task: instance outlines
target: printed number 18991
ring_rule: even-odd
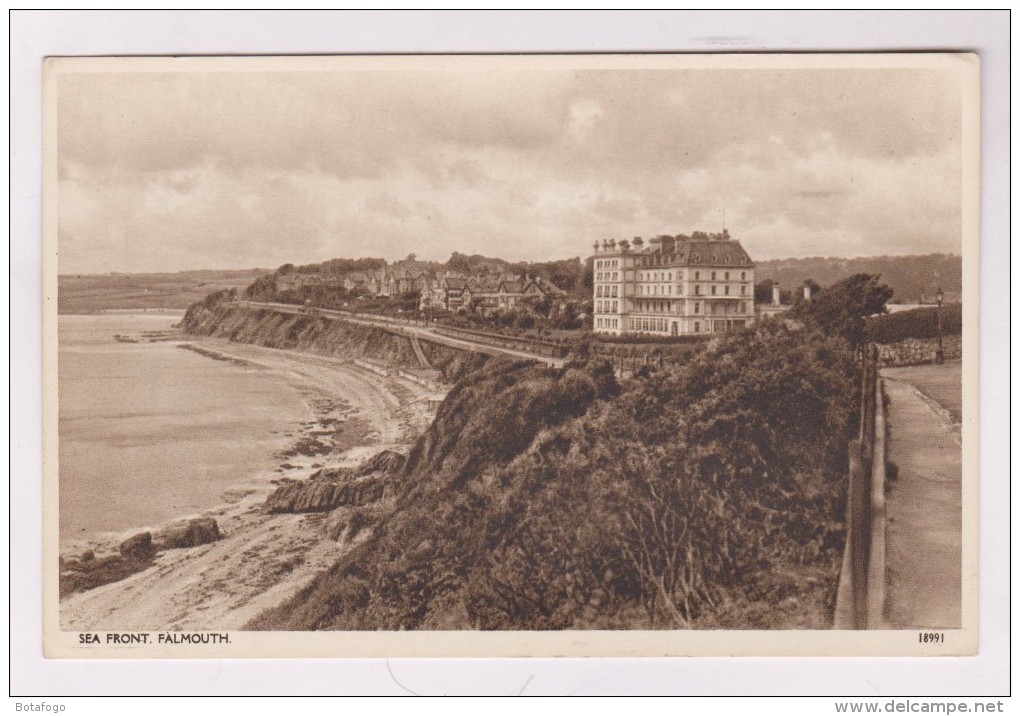
[[[932,632],[919,632],[919,643],[944,643],[945,639],[944,633]]]

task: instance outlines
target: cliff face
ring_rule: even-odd
[[[296,315],[244,306],[225,301],[211,306],[200,303],[192,306],[185,315],[182,325],[188,333],[225,338],[239,342],[283,349],[297,350],[338,358],[363,358],[384,363],[397,368],[422,368],[407,337],[378,328],[314,315]],[[439,345],[422,342],[431,366],[441,371],[445,380],[452,381],[485,363],[487,356],[464,353]]]

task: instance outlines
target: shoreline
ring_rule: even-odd
[[[273,470],[277,463],[276,454],[289,448],[305,422],[315,420],[314,396],[291,380],[274,381],[293,399],[278,424],[264,430],[250,429],[237,436],[236,441],[253,440],[257,446],[254,460],[245,463],[243,480],[233,471],[224,482],[219,474],[207,474],[197,481],[193,476],[181,477],[182,484],[201,483],[198,497],[186,497],[179,508],[152,509],[152,503],[137,502],[140,508],[135,519],[118,505],[101,519],[82,520],[81,515],[62,522],[57,552],[62,559],[74,558],[87,550],[102,556],[117,554],[120,543],[132,536],[145,531],[155,533],[182,522],[207,516],[215,517],[229,513],[254,492],[273,489],[271,482],[279,477]],[[124,348],[147,350],[146,344],[158,343],[173,353],[182,348],[189,348],[198,355],[203,355],[201,348],[177,327],[183,314],[177,311],[143,314],[132,311],[112,311],[124,320],[120,325],[105,327],[93,335],[103,337],[100,343],[91,338],[80,345],[73,343],[62,348],[72,355],[79,350],[103,349],[106,344],[129,344]],[[83,398],[81,394],[71,397],[61,408],[60,420],[63,435],[63,421],[81,421],[74,400]],[[175,463],[170,471],[194,474],[194,466],[185,463]],[[258,370],[259,366],[245,361],[229,359],[235,366]],[[100,318],[102,314],[72,314],[77,318]],[[151,320],[165,321],[174,320],[163,327],[152,326]],[[149,325],[136,325],[136,319],[149,319]],[[97,442],[92,451],[102,452],[102,442]],[[222,355],[212,351],[204,355],[205,359]],[[110,440],[123,439],[119,433],[112,432]],[[130,424],[132,412],[128,412],[122,420]],[[233,442],[235,436],[226,436],[224,441]],[[200,358],[199,362],[210,366],[214,364]],[[79,489],[72,478],[70,489]],[[78,445],[88,445],[87,436]],[[168,435],[165,439],[177,439],[177,435]],[[132,485],[128,490],[137,490],[139,485]],[[104,414],[100,419],[110,422]],[[116,489],[109,484],[104,489]]]
[[[78,555],[87,549],[114,555],[121,540],[144,531],[155,532],[202,516],[217,520],[221,539],[197,547],[161,550],[150,565],[126,578],[60,598],[60,629],[123,629],[152,630],[240,628],[257,614],[289,597],[352,546],[330,540],[323,527],[330,512],[268,515],[261,511],[266,498],[286,480],[305,481],[320,468],[353,467],[384,448],[404,452],[430,421],[422,399],[427,390],[397,377],[382,377],[341,359],[182,334],[178,346],[201,345],[199,354],[212,359],[234,361],[286,372],[308,407],[308,416],[281,433],[292,439],[287,447],[273,452],[263,469],[241,476],[222,492],[222,503],[186,516],[177,516],[154,527],[139,527],[90,539],[91,546],[76,541],[60,544],[61,558]],[[321,451],[328,439],[328,452]]]

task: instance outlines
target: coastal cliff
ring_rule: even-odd
[[[233,341],[280,349],[294,350],[343,359],[365,359],[378,362],[394,368],[422,369],[409,338],[382,328],[310,314],[292,314],[242,305],[231,301],[209,301],[193,304],[186,313],[180,325],[190,334],[224,338]],[[438,370],[444,382],[453,382],[484,364],[488,359],[487,355],[464,352],[433,343],[423,343],[431,369]]]
[[[855,425],[856,371],[845,342],[814,331],[764,325],[702,346],[685,363],[648,370],[621,384],[605,362],[575,362],[559,368],[429,346],[429,360],[453,385],[431,423],[409,447],[406,458],[344,470],[324,470],[305,481],[281,484],[263,505],[263,515],[319,514],[321,538],[343,552],[288,599],[247,620],[246,628],[260,630],[675,628],[828,628],[843,545],[844,464],[847,443]],[[312,314],[290,314],[224,301],[194,306],[183,321],[188,332],[259,345],[413,369],[418,359],[408,339],[398,332]]]
[[[388,506],[337,561],[289,600],[246,624],[256,630],[675,628],[827,628],[830,619],[842,547],[843,482],[841,465],[854,419],[854,366],[843,344],[814,333],[765,326],[704,349],[686,364],[619,385],[607,365],[574,363],[562,369],[497,359],[459,380],[401,467],[387,471]],[[350,540],[350,531],[372,516],[360,513],[354,525],[344,504],[332,533]]]

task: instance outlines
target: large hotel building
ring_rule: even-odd
[[[596,244],[593,257],[594,285],[594,332],[611,334],[636,333],[668,336],[727,332],[750,325],[754,319],[754,264],[742,246],[725,231],[720,234],[695,233],[692,237],[663,235],[649,240],[646,245],[640,236],[628,241],[606,240]]]

